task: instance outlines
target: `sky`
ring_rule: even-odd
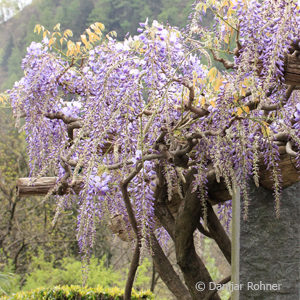
[[[0,23],[4,21],[4,22],[11,18],[12,17],[19,11],[21,10],[26,6],[30,4],[31,4],[32,0],[0,0],[0,13],[1,19]]]

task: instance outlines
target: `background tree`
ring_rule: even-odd
[[[61,23],[62,28],[70,28],[73,32],[75,39],[79,38],[80,34],[92,23],[99,21],[106,24],[107,32],[114,30],[118,33],[118,39],[121,41],[128,32],[132,35],[136,34],[139,22],[144,22],[148,16],[149,20],[157,19],[161,21],[166,21],[168,17],[170,24],[182,27],[186,24],[188,14],[194,1],[190,0],[181,1],[181,5],[165,5],[166,1],[151,0],[146,2],[138,0],[111,1],[99,0],[79,0],[73,1],[67,0],[55,1],[53,0],[49,1],[43,0],[34,2],[23,9],[23,5],[20,6],[21,12],[4,23],[0,24],[0,36],[1,40],[0,57],[0,88],[2,91],[6,89],[11,88],[14,82],[22,77],[21,61],[25,54],[27,46],[33,41],[38,41],[37,37],[33,32],[34,27],[38,22],[51,29],[56,23]],[[7,5],[12,6],[23,1],[4,1],[0,2],[0,8],[6,9]],[[172,15],[177,15],[177,19],[170,19]]]
[[[56,224],[51,224],[55,214],[56,204],[52,196],[46,203],[42,198],[30,198],[22,199],[16,195],[16,179],[21,176],[26,176],[28,169],[26,153],[26,146],[24,133],[19,133],[15,127],[10,107],[6,103],[1,103],[0,114],[0,124],[1,128],[0,145],[0,203],[2,208],[0,214],[0,261],[1,271],[13,272],[22,276],[14,283],[16,288],[23,284],[25,280],[25,276],[32,268],[31,261],[41,249],[47,258],[53,257],[56,262],[60,260],[64,257],[69,257],[80,259],[79,251],[75,233],[73,229],[76,225],[76,218],[77,212],[75,208],[72,209],[67,213],[62,214],[57,220]],[[97,242],[93,253],[95,257],[100,258],[106,257],[106,262],[109,266],[112,255],[115,252],[110,245],[114,242],[107,238],[109,230],[98,226],[97,233]]]

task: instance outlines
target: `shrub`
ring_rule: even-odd
[[[118,288],[103,288],[99,286],[95,288],[90,288],[78,286],[57,286],[53,288],[39,288],[34,290],[28,291],[22,291],[17,293],[10,296],[2,296],[0,300],[39,300],[43,299],[52,300],[89,300],[116,300],[114,299],[122,300],[123,298],[124,291]],[[137,292],[134,289],[132,293],[131,299],[135,300],[146,299],[154,299],[151,291]]]

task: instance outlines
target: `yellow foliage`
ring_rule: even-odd
[[[50,48],[51,46],[51,45],[55,43],[56,39],[57,38],[53,37],[49,40],[48,44]]]
[[[248,114],[250,113],[250,108],[247,106],[245,106],[243,107],[245,112]]]
[[[211,68],[207,75],[207,78],[210,80],[208,81],[212,81],[217,75],[217,71],[218,72],[216,68],[214,67],[212,68]]]
[[[2,106],[7,106],[5,105],[9,104],[9,102],[8,97],[4,94],[0,94],[0,103],[4,105]]]
[[[236,114],[239,116],[241,116],[244,112],[248,114],[249,114],[250,110],[251,109],[247,106],[240,106],[242,107],[238,107]]]
[[[110,32],[109,32],[107,36],[111,35],[109,36],[113,37],[117,37],[117,35],[116,31],[112,31]]]
[[[81,40],[84,44],[86,48],[88,48],[90,44],[89,43],[87,40],[87,38],[85,34],[84,34],[82,35],[81,36]]]
[[[225,34],[224,39],[223,37],[223,41],[227,44],[229,44],[230,40],[230,35],[229,34]]]
[[[72,37],[73,36],[73,32],[69,29],[66,29],[64,32],[63,36],[66,37]]]
[[[239,95],[236,93],[233,94],[234,100],[234,102],[237,102],[239,98]]]
[[[221,84],[222,86],[223,79],[221,75],[220,74],[219,72],[218,75],[218,76],[214,83],[214,89],[215,91],[219,91]]]
[[[241,116],[243,112],[243,111],[241,107],[240,106],[237,110],[237,113],[235,113],[239,116]]]
[[[71,41],[69,40],[67,43],[67,48],[68,50],[66,54],[67,56],[71,56],[71,55],[75,54],[75,49],[76,51],[75,46],[75,44]]]
[[[240,93],[243,97],[246,95],[246,89],[242,87],[241,86]]]
[[[270,131],[269,125],[268,123],[263,121],[262,124],[263,122],[261,129],[262,132],[264,136],[269,137],[270,135],[271,129]]]
[[[34,33],[38,32],[36,33],[40,34],[40,32],[45,30],[45,29],[42,25],[38,24],[36,24],[34,29]]]
[[[60,23],[58,23],[54,26],[53,30],[57,30],[60,31]]]
[[[202,11],[201,10],[205,12],[206,12],[207,8],[207,5],[205,3],[201,2],[197,4],[195,9],[198,11]]]
[[[81,48],[81,42],[76,42],[76,48],[77,54],[81,53],[80,46]]]
[[[105,27],[103,23],[97,22],[95,24],[102,32],[105,28]]]
[[[64,30],[66,31],[61,32],[61,27],[60,23],[56,24],[53,28],[53,32],[46,30],[42,25],[38,24],[34,27],[34,32],[40,34],[42,31],[43,35],[43,39],[47,37],[49,38],[48,44],[49,48],[59,41],[61,47],[65,41],[67,43],[67,47],[66,56],[77,56],[77,60],[79,55],[86,52],[91,49],[93,44],[97,41],[101,40],[103,34],[102,31],[106,28],[101,22],[96,22],[89,27],[84,34],[81,35],[81,40],[74,42],[68,39],[73,36],[73,32],[69,29]],[[111,36],[116,36],[116,32],[113,31],[108,34]],[[62,52],[64,49],[55,49]]]

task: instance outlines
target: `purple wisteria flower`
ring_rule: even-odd
[[[131,204],[140,236],[149,240],[152,233],[161,227],[154,216],[158,194],[156,189],[158,180],[166,191],[166,203],[176,197],[183,202],[187,177],[194,170],[192,193],[196,193],[203,210],[210,196],[207,189],[209,174],[213,173],[217,181],[223,181],[231,195],[233,178],[240,186],[243,197],[247,203],[249,179],[258,176],[257,162],[264,161],[266,168],[272,171],[275,199],[279,203],[281,178],[278,169],[280,157],[279,145],[275,141],[276,134],[285,132],[299,152],[300,124],[300,107],[299,92],[288,99],[284,98],[288,90],[284,82],[284,56],[293,41],[300,36],[299,18],[290,13],[296,4],[282,1],[250,1],[236,1],[235,6],[227,5],[221,7],[204,2],[195,3],[195,12],[187,29],[183,32],[155,21],[141,23],[137,36],[127,38],[122,42],[110,37],[93,46],[84,47],[78,44],[82,52],[65,56],[47,46],[47,42],[30,44],[22,64],[25,76],[9,91],[14,112],[17,117],[25,116],[25,127],[31,177],[47,176],[49,169],[58,177],[57,185],[68,186],[65,191],[75,194],[73,183],[82,182],[82,189],[78,196],[78,237],[83,253],[93,244],[96,225],[102,220],[104,213],[124,216],[127,228],[131,226],[128,208]],[[210,9],[216,10],[214,24],[200,24],[200,15]],[[220,217],[229,225],[231,214],[230,202],[226,202],[219,210]],[[231,58],[227,64],[228,70],[218,69],[211,64],[211,52],[214,59],[224,63],[223,52]],[[124,203],[124,190],[120,188],[126,180],[129,203]],[[238,37],[237,49],[232,53],[232,45]]]

